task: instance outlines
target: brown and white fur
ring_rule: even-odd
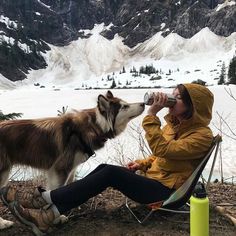
[[[95,150],[102,148],[107,140],[113,138],[121,133],[125,129],[128,122],[142,113],[144,109],[144,103],[134,103],[130,104],[116,97],[108,90],[106,96],[98,95],[97,107],[90,109],[80,111],[76,111],[59,117],[29,120],[20,120],[4,121],[0,123],[0,187],[7,185],[8,181],[9,173],[13,165],[25,165],[46,171],[48,179],[47,183],[49,189],[54,189],[58,187],[69,183],[73,181],[75,171],[77,166],[89,158]],[[10,226],[11,222],[3,220],[0,216],[0,230]]]

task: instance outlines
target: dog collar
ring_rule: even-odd
[[[85,151],[88,155],[88,158],[94,155],[95,153],[93,149],[88,145],[84,142],[85,143],[82,143],[83,146]]]

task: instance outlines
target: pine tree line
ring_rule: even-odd
[[[224,61],[221,68],[221,72],[220,74],[218,83],[219,85],[224,84],[236,84],[236,52],[235,54],[231,60],[229,64],[228,73],[227,71],[228,76],[228,80],[226,83],[226,69]]]
[[[228,80],[229,84],[236,84],[236,53],[233,58],[231,60],[229,65],[228,76]]]

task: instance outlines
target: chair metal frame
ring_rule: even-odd
[[[206,185],[206,191],[208,188],[210,183],[214,168],[217,155],[218,154],[219,146],[222,140],[222,138],[219,134],[214,137],[211,147],[201,162],[195,170],[182,186],[172,193],[169,198],[163,201],[154,203],[152,204],[148,204],[148,206],[152,208],[151,209],[147,215],[142,219],[139,218],[134,212],[129,205],[129,198],[126,198],[126,202],[125,204],[127,208],[137,221],[141,224],[142,224],[151,216],[153,212],[159,210],[177,213],[188,213],[189,215],[189,210],[185,210],[177,209],[185,205],[191,196],[192,193],[198,181],[200,176],[215,149],[214,157],[213,159],[211,168]]]

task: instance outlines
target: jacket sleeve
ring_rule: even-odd
[[[158,117],[148,115],[144,118],[143,123],[143,127],[145,131],[145,136],[153,155],[163,158],[177,160],[181,160],[198,159],[202,157],[208,150],[212,142],[213,137],[212,133],[210,129],[206,127],[200,128],[187,133],[184,137],[176,140],[174,139],[170,140],[166,140],[163,135],[163,132],[160,127],[160,121]]]

